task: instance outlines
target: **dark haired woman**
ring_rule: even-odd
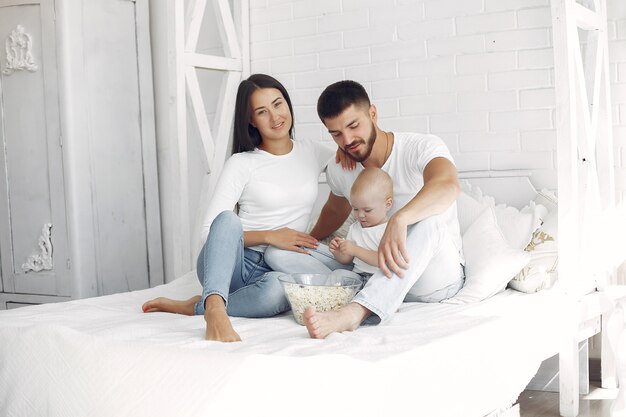
[[[337,149],[317,141],[293,140],[293,111],[288,93],[278,81],[268,75],[256,74],[241,82],[236,99],[233,154],[225,164],[206,214],[202,232],[203,246],[197,261],[197,274],[203,288],[202,295],[185,301],[158,298],[144,304],[143,312],[164,311],[190,315],[203,314],[206,320],[206,339],[228,342],[241,340],[227,316],[256,317],[269,317],[288,310],[289,306],[278,279],[281,273],[272,271],[264,259],[264,251],[269,246],[306,254],[306,248],[315,248],[319,242],[305,231],[318,190],[317,178]],[[239,208],[237,215],[232,211],[237,203]]]

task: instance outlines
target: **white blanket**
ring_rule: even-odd
[[[405,303],[388,325],[363,327],[356,331],[330,335],[326,340],[310,340],[304,327],[297,325],[290,313],[270,319],[233,319],[233,325],[244,341],[231,344],[204,341],[204,318],[161,313],[141,313],[142,302],[160,295],[183,300],[201,292],[195,274],[189,274],[169,284],[147,290],[57,304],[50,304],[0,312],[0,415],[5,416],[234,416],[318,416],[323,415],[483,417],[495,409],[512,404],[536,371],[542,360],[557,352],[561,335],[559,321],[568,311],[561,296],[545,291],[534,295],[506,291],[484,302],[468,305]]]

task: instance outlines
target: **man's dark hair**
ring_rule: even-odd
[[[317,103],[317,110],[319,118],[324,122],[325,119],[336,117],[346,109],[352,105],[369,108],[370,102],[368,95],[364,87],[357,82],[349,80],[344,80],[332,84],[327,87],[320,96]]]
[[[249,101],[255,90],[267,88],[274,88],[279,90],[287,103],[292,119],[292,124],[289,130],[289,136],[293,138],[294,115],[291,101],[286,89],[279,81],[269,75],[261,74],[254,74],[244,80],[240,83],[236,98],[234,120],[233,143],[232,154],[253,150],[261,144],[262,140],[260,133],[257,128],[250,124],[251,112]]]

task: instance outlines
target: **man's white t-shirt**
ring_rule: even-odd
[[[423,186],[423,173],[426,166],[433,159],[439,157],[446,158],[454,164],[454,161],[445,143],[438,137],[433,135],[413,133],[399,133],[393,132],[395,140],[392,150],[386,162],[381,168],[389,174],[393,181],[394,199],[389,215],[393,215],[397,210],[405,206],[420,190]],[[361,164],[357,164],[356,169],[349,171],[343,170],[340,164],[330,162],[327,168],[327,181],[331,190],[335,195],[344,197],[350,201],[350,190],[355,179],[364,168]],[[449,208],[440,215],[447,225],[449,233],[460,253],[462,245],[457,213],[457,206],[455,201]]]
[[[207,238],[211,223],[221,211],[232,210],[239,202],[239,215],[244,231],[252,231],[275,230],[286,227],[299,231],[305,231],[318,193],[318,178],[337,149],[333,143],[308,140],[294,140],[292,151],[284,155],[275,155],[259,149],[252,151],[234,154],[226,161],[203,221],[201,239],[203,244]],[[267,245],[258,245],[250,248],[263,252]]]
[[[363,228],[360,223],[357,221],[350,226],[350,227],[346,237],[347,240],[351,240],[359,246],[366,249],[377,251],[378,247],[386,228],[386,223],[384,223],[374,226]],[[353,264],[354,264],[353,271],[357,273],[366,273],[373,274],[378,270],[378,266],[373,266],[365,262],[358,257],[354,257]]]

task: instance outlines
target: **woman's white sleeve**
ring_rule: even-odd
[[[249,172],[238,153],[228,159],[225,164],[220,175],[214,192],[207,207],[201,229],[201,244],[204,244],[208,235],[210,227],[215,218],[223,211],[233,210],[240,198],[249,178]]]

